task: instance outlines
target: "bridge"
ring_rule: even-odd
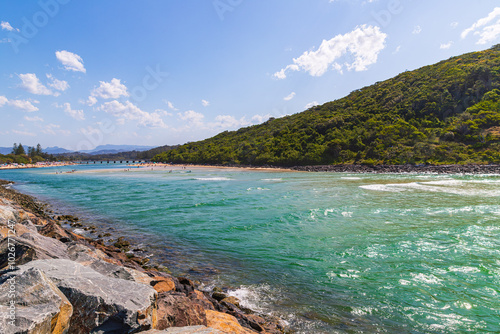
[[[117,163],[121,164],[126,163],[126,164],[133,163],[131,164],[140,163],[148,163],[151,161],[149,160],[94,160],[92,161],[78,161],[75,163],[82,164],[117,164]]]

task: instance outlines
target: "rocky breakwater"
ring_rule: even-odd
[[[168,273],[143,266],[146,260],[136,257],[130,257],[117,247],[104,245],[100,242],[83,237],[62,228],[59,223],[48,216],[37,201],[0,185],[0,333],[158,333],[234,333],[238,334],[263,333],[275,334],[285,332],[278,318],[257,314],[240,306],[237,299],[227,296],[220,290],[205,292],[198,290],[194,282],[186,278],[173,276]]]

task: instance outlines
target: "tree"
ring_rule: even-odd
[[[43,152],[42,148],[40,144],[37,144],[36,149],[36,155],[39,155],[40,156]]]
[[[18,148],[18,147],[17,143],[14,143],[13,145],[12,154],[17,154]]]
[[[17,147],[17,151],[14,153],[17,155],[26,155],[26,152],[24,148],[20,142],[19,145]]]

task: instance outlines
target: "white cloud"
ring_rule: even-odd
[[[203,99],[201,102],[202,102],[203,107],[206,107],[210,105],[210,102],[206,100]]]
[[[127,101],[123,104],[115,100],[108,102],[101,105],[99,109],[116,117],[120,119],[133,120],[139,121],[138,124],[139,126],[155,128],[165,128],[166,126],[161,118],[159,113],[156,112],[152,113],[145,112],[133,104],[131,102]]]
[[[60,91],[64,91],[68,89],[70,87],[67,81],[61,80],[59,80],[53,77],[52,74],[46,74],[47,78],[51,81],[48,85],[53,88]]]
[[[398,53],[401,49],[401,48],[400,44],[399,47],[398,45],[393,53],[394,54]]]
[[[283,98],[285,101],[289,101],[293,99],[295,97],[296,93],[294,92],[291,93],[287,96]]]
[[[25,100],[10,100],[8,99],[4,96],[0,96],[0,107],[7,105],[14,107],[14,108],[22,110],[28,112],[32,112],[40,110],[29,101]],[[34,103],[38,103],[38,101],[33,101]]]
[[[34,122],[42,122],[44,121],[42,117],[36,116],[32,117],[26,116],[23,118],[27,121]]]
[[[155,112],[161,114],[159,115],[168,116],[173,116],[173,114],[165,110],[161,109],[155,109]]]
[[[97,98],[93,97],[94,96],[89,96],[88,100],[84,102],[85,101],[79,101],[87,104],[90,106],[93,106],[94,105],[98,102]]]
[[[319,105],[320,104],[316,101],[314,101],[309,103],[304,107],[306,110],[315,106]]]
[[[57,92],[54,92],[49,89],[40,82],[40,81],[34,73],[28,73],[24,74],[19,74],[18,77],[22,80],[22,84],[19,86],[22,88],[33,94],[40,95],[52,95],[56,96],[61,95]]]
[[[459,23],[457,22],[453,22],[449,25],[452,26],[450,27],[454,29],[458,27]]]
[[[63,64],[65,69],[71,71],[81,72],[86,73],[86,69],[84,67],[82,58],[78,55],[74,53],[64,50],[62,51],[56,51],[56,56],[59,61]]]
[[[178,109],[174,107],[173,103],[167,100],[163,100],[167,105],[169,108],[170,109],[174,111],[177,111]]]
[[[265,121],[269,120],[269,118],[274,117],[270,114],[262,115],[257,114],[252,117],[251,120],[254,124],[259,124],[264,122]]]
[[[11,129],[12,132],[16,134],[25,136],[29,136],[33,137],[37,135],[34,133],[29,132],[25,131],[21,131],[13,129],[12,131]]]
[[[497,7],[485,17],[478,20],[470,27],[462,31],[461,35],[462,39],[466,38],[470,32],[480,37],[476,44],[486,44],[494,41],[500,34],[500,7]]]
[[[440,44],[440,49],[448,49],[453,45],[453,41],[450,41],[447,43]]]
[[[80,121],[85,120],[85,115],[83,110],[75,110],[71,109],[71,107],[70,103],[63,103],[65,104],[61,105],[56,104],[55,106],[58,108],[63,108],[65,113],[66,113],[73,118]]]
[[[413,32],[412,30],[412,34],[420,34],[422,30],[421,26],[417,25],[416,27],[415,25]]]
[[[251,125],[251,122],[249,122],[243,117],[239,120],[238,120],[234,117],[230,115],[219,115],[215,117],[215,122],[212,122],[208,124],[209,127],[213,129],[213,128],[232,129],[236,129],[245,126]]]
[[[368,69],[366,67],[377,62],[378,55],[385,47],[385,41],[388,35],[381,32],[379,27],[363,25],[357,27],[352,31],[343,35],[338,35],[328,41],[324,39],[320,47],[315,51],[307,51],[297,58],[293,58],[293,64],[288,65],[283,69],[275,73],[274,77],[278,79],[285,79],[287,71],[298,71],[301,69],[307,72],[312,76],[321,76],[328,70],[330,66],[338,71],[342,71],[342,65],[335,61],[347,54],[351,54],[354,59],[351,63],[345,62],[344,64],[348,70],[363,71]]]
[[[19,29],[17,29],[13,28],[9,22],[3,21],[1,22],[0,23],[0,28],[1,26],[2,30],[13,31],[18,31],[19,33]]]
[[[200,125],[203,123],[204,115],[201,113],[196,112],[192,110],[188,110],[190,111],[186,111],[183,113],[178,113],[178,115],[180,119],[189,123],[192,125]]]
[[[109,82],[100,81],[100,86],[92,90],[88,101],[89,105],[93,105],[93,104],[97,103],[97,98],[108,99],[116,99],[122,96],[128,97],[129,95],[128,91],[126,86],[121,83],[121,80],[114,78]]]

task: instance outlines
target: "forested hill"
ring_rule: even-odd
[[[402,73],[393,78],[355,91],[341,99],[311,108],[301,113],[277,119],[272,119],[262,124],[219,134],[212,138],[183,145],[178,148],[155,156],[154,161],[182,163],[246,164],[255,165],[300,165],[353,163],[357,164],[454,163],[500,163],[500,44],[485,51],[466,54],[415,70]]]

